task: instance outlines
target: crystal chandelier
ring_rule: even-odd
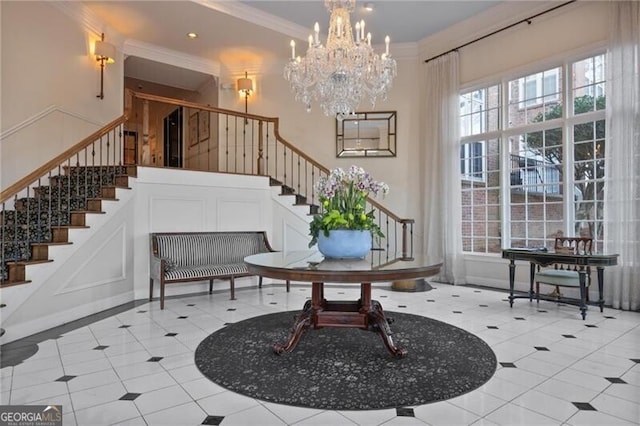
[[[319,40],[319,24],[315,22],[314,35],[309,36],[306,57],[302,58],[295,55],[295,41],[291,41],[291,58],[284,70],[284,76],[289,82],[296,99],[304,103],[310,112],[312,99],[318,101],[326,116],[336,116],[340,119],[350,114],[354,114],[362,99],[368,95],[373,108],[377,97],[385,99],[396,73],[396,62],[389,53],[389,36],[385,38],[385,53],[379,55],[374,52],[371,46],[371,33],[365,33],[365,22],[361,21],[355,24],[355,40],[350,21],[350,13],[355,9],[355,0],[325,0],[325,5],[331,14],[326,47]]]

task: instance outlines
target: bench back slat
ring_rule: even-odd
[[[194,232],[190,233],[152,233],[152,241],[153,251],[157,256],[172,259],[178,267],[183,266],[194,266],[214,264],[226,264],[243,263],[243,259],[247,256],[254,254],[272,251],[269,245],[264,232]]]

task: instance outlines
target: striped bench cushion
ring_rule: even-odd
[[[203,277],[237,275],[248,274],[248,269],[245,263],[237,263],[235,264],[207,265],[179,267],[173,270],[165,272],[165,279],[169,280],[194,279]]]

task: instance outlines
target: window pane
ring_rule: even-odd
[[[461,146],[461,152],[467,156],[460,161],[469,169],[462,168],[462,224],[463,247],[464,251],[499,253],[501,249],[501,243],[498,230],[500,221],[500,193],[499,189],[500,179],[500,149],[499,140],[495,139],[466,143]],[[464,172],[470,170],[476,170],[481,163],[482,171],[469,174]],[[492,173],[487,173],[485,169],[491,169]]]
[[[592,111],[603,110],[606,104],[605,79],[605,59],[604,55],[599,55],[594,57],[589,58],[573,63],[572,67],[573,89],[573,114],[577,115]]]
[[[575,235],[580,236],[593,237],[596,243],[596,247],[602,244],[603,238],[603,215],[604,185],[604,170],[605,164],[604,153],[604,120],[574,125],[574,139],[579,139],[583,142],[574,144],[574,164],[573,168],[574,178],[574,214],[575,218],[574,229]],[[595,138],[596,133],[603,138]]]
[[[511,152],[510,156],[511,198],[510,213],[512,224],[511,247],[517,247],[546,245],[548,241],[553,238],[557,229],[548,225],[563,220],[562,168],[563,156],[561,142],[563,133],[561,127],[542,131],[521,134],[510,138],[509,142]]]
[[[509,91],[508,122],[509,127],[517,127],[522,125],[546,121],[562,117],[562,92],[561,67],[557,67],[545,71],[524,76],[508,82]]]
[[[466,136],[478,134],[490,131],[494,131],[499,129],[499,121],[500,93],[499,86],[497,85],[464,93],[460,97],[460,136]]]

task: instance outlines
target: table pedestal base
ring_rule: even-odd
[[[295,320],[288,341],[284,343],[274,343],[273,348],[275,353],[291,352],[296,346],[304,332],[311,326],[315,329],[325,327],[356,328],[377,332],[381,337],[386,348],[394,357],[401,358],[407,355],[407,350],[395,345],[391,336],[392,332],[389,326],[391,319],[387,319],[380,303],[375,300],[371,300],[371,283],[361,283],[361,298],[356,301],[328,301],[324,299],[324,283],[313,282],[312,287],[312,300],[306,302],[302,311]]]

